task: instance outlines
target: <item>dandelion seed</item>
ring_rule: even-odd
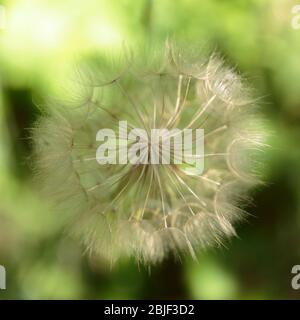
[[[221,245],[224,238],[235,235],[233,224],[245,216],[242,207],[246,190],[258,183],[257,153],[264,148],[264,132],[259,126],[260,120],[255,111],[255,103],[247,86],[238,74],[225,66],[222,60],[215,55],[207,58],[200,56],[190,56],[188,50],[183,51],[169,42],[164,48],[141,58],[138,54],[122,62],[96,65],[92,64],[78,75],[81,97],[76,91],[76,98],[68,103],[49,106],[49,110],[39,121],[33,131],[35,150],[36,175],[45,195],[56,203],[58,209],[69,218],[70,229],[82,240],[88,251],[106,258],[113,262],[123,255],[136,257],[137,261],[147,264],[160,262],[170,253],[177,255],[186,251],[195,259],[197,250],[214,245]],[[147,164],[150,157],[148,145],[142,145],[143,161],[135,164],[123,163],[98,165],[96,154],[97,147],[96,134],[101,127],[115,129],[118,121],[127,121],[130,128],[143,128],[149,138],[151,129],[204,129],[204,155],[187,154],[184,163],[178,163],[175,155],[176,143],[172,146],[171,157],[173,161],[169,164]],[[204,159],[204,172],[200,174],[188,160],[193,157]],[[125,137],[117,140],[117,144],[123,148],[134,146],[135,142]],[[155,155],[163,157],[161,147]],[[170,139],[171,134],[165,134],[164,139]]]

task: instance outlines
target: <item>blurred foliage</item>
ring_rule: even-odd
[[[280,0],[134,0],[92,0],[82,1],[60,0],[9,0],[0,2],[5,7],[6,17],[5,28],[0,29],[0,264],[7,268],[7,291],[0,291],[0,299],[92,298],[96,299],[129,298],[261,299],[298,298],[300,293],[291,289],[291,266],[300,263],[300,146],[300,95],[299,91],[300,75],[300,31],[291,28],[292,8],[298,1]],[[30,162],[31,145],[29,138],[29,130],[41,112],[36,101],[45,96],[49,96],[58,90],[63,97],[65,93],[59,89],[70,66],[76,59],[109,49],[114,52],[121,52],[125,44],[133,48],[151,42],[165,41],[166,37],[175,37],[195,44],[206,45],[219,51],[225,59],[243,73],[255,89],[260,101],[261,109],[273,134],[271,140],[272,148],[269,152],[265,170],[268,183],[253,194],[255,205],[249,207],[248,223],[238,227],[239,238],[232,239],[225,248],[208,250],[200,254],[198,264],[185,257],[181,262],[170,260],[161,265],[149,269],[124,260],[112,270],[104,263],[84,255],[81,246],[65,234],[61,218],[51,212],[49,205],[39,199],[32,185],[32,170]]]

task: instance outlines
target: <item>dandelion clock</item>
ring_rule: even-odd
[[[185,252],[196,259],[197,251],[210,246],[221,246],[224,240],[235,234],[234,225],[245,216],[244,207],[249,189],[259,183],[260,153],[265,147],[264,134],[255,101],[247,84],[236,71],[226,66],[216,54],[205,55],[169,42],[160,49],[126,54],[122,58],[100,57],[78,68],[72,100],[60,101],[53,98],[33,129],[34,155],[36,177],[43,195],[54,203],[57,214],[66,218],[67,230],[78,237],[89,252],[114,262],[121,256],[134,256],[138,262],[149,264],[160,262],[170,254],[177,256]]]

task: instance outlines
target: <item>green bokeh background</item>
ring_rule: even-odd
[[[5,265],[7,272],[7,290],[0,290],[0,299],[110,299],[177,298],[208,299],[299,299],[300,292],[291,288],[292,266],[300,263],[300,29],[293,29],[291,23],[293,16],[291,9],[300,1],[276,0],[89,0],[82,1],[65,0],[14,0],[0,2],[5,11],[6,24],[0,19],[0,265]],[[155,43],[164,41],[167,37],[173,37],[195,45],[202,44],[215,49],[223,55],[227,62],[244,74],[260,99],[261,110],[267,121],[268,129],[272,134],[264,172],[268,184],[253,192],[253,205],[247,208],[249,215],[247,223],[237,226],[238,237],[226,242],[225,247],[212,249],[200,253],[198,264],[186,256],[180,261],[170,260],[151,268],[136,265],[133,261],[122,261],[111,270],[109,265],[84,255],[83,250],[76,241],[65,234],[59,217],[52,213],[48,205],[37,196],[32,184],[32,170],[30,162],[31,147],[29,138],[29,130],[41,112],[37,106],[43,96],[51,96],[65,79],[70,64],[80,57],[107,50],[121,53],[124,43],[134,49],[150,42]]]

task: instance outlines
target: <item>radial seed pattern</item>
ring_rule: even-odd
[[[54,200],[61,213],[67,217],[71,231],[80,237],[89,251],[114,261],[121,255],[134,255],[138,261],[146,264],[160,262],[171,252],[177,255],[186,250],[196,259],[196,250],[213,245],[220,245],[223,239],[235,234],[233,224],[245,215],[241,206],[245,201],[245,190],[257,183],[257,152],[264,147],[263,139],[251,94],[238,74],[233,70],[224,66],[223,61],[214,55],[207,58],[183,52],[174,45],[167,45],[165,49],[150,54],[143,60],[138,55],[119,63],[90,63],[88,68],[80,71],[77,80],[78,88],[75,99],[62,103],[56,102],[40,120],[34,130],[36,173],[45,195]],[[96,134],[99,129],[110,128],[117,131],[120,120],[126,120],[129,128],[142,128],[148,132],[154,128],[204,129],[205,138],[204,172],[200,175],[193,171],[193,166],[188,164],[114,164],[100,165],[96,160],[96,150],[99,145],[96,141]]]

